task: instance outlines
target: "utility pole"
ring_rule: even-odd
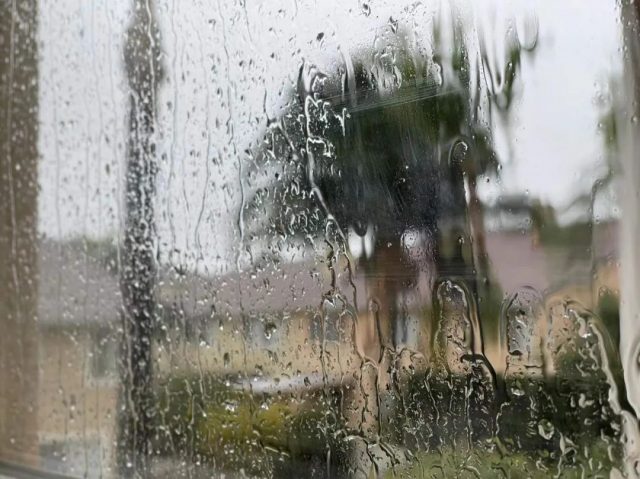
[[[123,249],[120,270],[120,279],[124,302],[123,327],[124,332],[122,373],[124,394],[119,439],[121,474],[126,477],[149,477],[150,440],[151,436],[152,376],[151,349],[155,318],[156,249],[157,245],[154,212],[154,202],[157,165],[155,141],[157,93],[162,71],[160,60],[160,34],[155,20],[153,0],[133,0],[132,22],[127,31],[124,53],[126,71],[129,87],[128,97],[129,107],[125,189],[125,219]]]

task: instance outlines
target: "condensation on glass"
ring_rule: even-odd
[[[640,265],[639,64],[637,4],[626,2],[468,2],[328,1],[222,2],[155,0],[104,2],[19,0],[0,4],[0,326],[0,475],[55,473],[65,477],[599,477],[636,477],[640,474],[639,277]]]

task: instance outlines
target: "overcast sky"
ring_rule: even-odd
[[[374,0],[365,4],[356,0],[316,1],[279,0],[233,4],[228,2],[162,0],[157,6],[162,35],[166,76],[161,92],[158,144],[161,157],[157,207],[161,250],[176,261],[217,270],[233,265],[238,234],[236,211],[240,200],[239,175],[248,148],[257,140],[269,117],[277,116],[302,59],[325,65],[362,45],[372,45],[377,33],[388,27],[390,17],[419,36],[430,29],[433,11],[440,2],[422,3]],[[596,128],[601,110],[596,101],[620,69],[620,15],[614,0],[513,1],[486,1],[458,2],[472,17],[474,27],[500,47],[511,18],[517,27],[534,12],[540,26],[536,54],[525,59],[511,124],[495,123],[494,135],[504,166],[499,184],[485,184],[482,195],[489,202],[502,194],[527,193],[561,208],[577,195],[588,190],[604,165],[603,141]],[[42,0],[40,13],[41,71],[40,114],[41,118],[40,227],[42,234],[53,237],[75,236],[114,237],[122,217],[119,205],[126,135],[126,89],[122,69],[122,41],[128,19],[129,1]]]

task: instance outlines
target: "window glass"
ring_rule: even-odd
[[[0,475],[57,473],[65,477],[521,477],[637,477],[640,458],[638,348],[640,206],[638,9],[634,3],[607,1],[510,2],[505,0],[418,2],[392,0],[228,2],[153,0],[85,2],[81,0],[19,0],[0,4]]]

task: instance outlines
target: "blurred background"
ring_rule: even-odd
[[[73,477],[287,477],[636,477],[640,472],[638,415],[640,402],[638,303],[639,239],[638,13],[636,5],[612,1],[465,1],[231,2],[19,0],[0,4],[1,100],[0,146],[0,472],[11,477],[26,471]]]

